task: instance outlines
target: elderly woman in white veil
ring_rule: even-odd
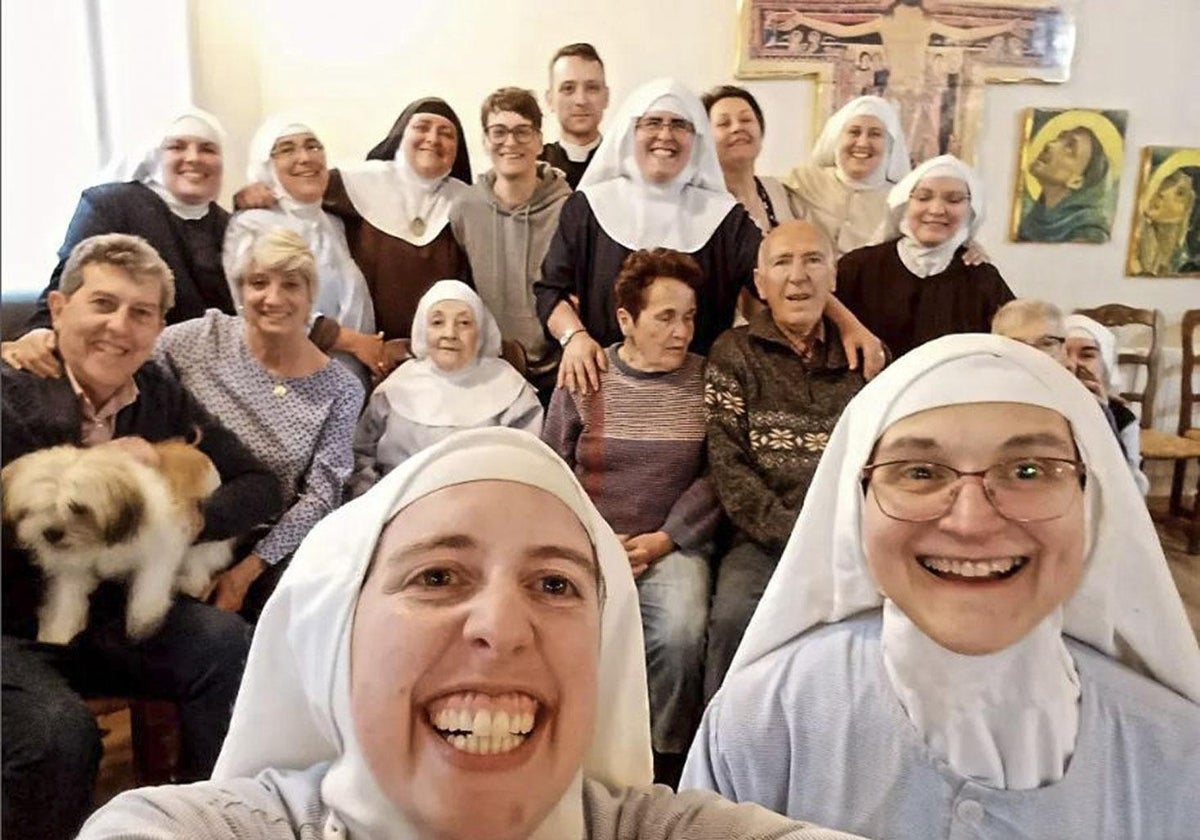
[[[90,236],[108,233],[134,234],[146,240],[171,268],[176,291],[175,304],[165,315],[168,325],[201,316],[210,308],[233,314],[234,302],[221,265],[221,247],[230,215],[215,202],[222,186],[225,131],[215,116],[196,107],[175,112],[162,123],[161,133],[133,153],[115,160],[102,174],[104,182],[83,191],[59,251],[59,261],[26,326],[26,332],[17,341],[4,341],[0,354],[13,368],[27,368],[40,375],[58,377],[63,370],[57,357],[47,301],[49,293],[57,288],[65,263],[74,246]]]
[[[366,385],[385,374],[386,358],[382,337],[376,333],[373,304],[364,276],[350,254],[342,220],[322,210],[322,199],[330,179],[324,146],[309,124],[284,115],[268,118],[251,139],[247,169],[248,181],[266,184],[277,202],[271,208],[243,210],[234,214],[226,232],[222,257],[226,275],[233,282],[236,267],[257,235],[268,229],[284,227],[295,231],[303,237],[316,258],[319,284],[311,315],[310,337],[320,349],[348,366]]]
[[[691,255],[702,269],[702,289],[691,351],[705,356],[718,335],[732,325],[740,294],[753,288],[753,275],[761,233],[749,214],[727,190],[712,136],[713,130],[700,99],[677,80],[657,79],[641,86],[624,102],[576,191],[563,205],[559,227],[544,259],[541,279],[534,284],[539,316],[564,348],[558,384],[585,393],[599,388],[599,372],[607,369],[604,347],[623,341],[612,291],[624,259],[635,250],[665,247]],[[883,348],[842,305],[834,301],[828,314],[840,329],[852,367],[857,364],[858,349],[862,347],[869,374],[882,363]]]
[[[999,335],[954,335],[930,342],[897,361],[849,404],[831,439],[789,543],[693,747],[682,782],[870,836],[894,838],[1186,837],[1200,824],[1200,704],[1200,654],[1151,522],[1108,427],[1090,395],[1050,356]]]
[[[797,824],[755,806],[734,806],[710,794],[675,794],[665,787],[650,788],[649,727],[636,595],[623,550],[565,464],[537,438],[508,429],[482,429],[462,433],[431,448],[388,476],[373,492],[322,521],[303,544],[258,626],[228,737],[211,782],[181,787],[148,788],[121,795],[91,818],[79,836],[88,840],[111,837],[348,838],[352,840],[448,840],[472,838],[611,840],[677,838],[831,838],[835,834]],[[537,524],[513,529],[512,521]]]
[[[795,168],[785,181],[785,185],[808,211],[808,218],[823,229],[833,244],[837,256],[879,241],[881,228],[887,218],[887,192],[911,170],[911,164],[898,113],[892,104],[878,96],[861,96],[850,101],[828,119],[813,147],[810,160]]]
[[[412,328],[411,350],[414,358],[400,366],[374,390],[359,421],[354,443],[356,471],[349,485],[353,495],[360,495],[382,476],[419,451],[461,429],[494,426],[514,427],[539,436],[545,414],[532,385],[501,356],[501,338],[498,324],[477,293],[459,280],[441,280],[434,284],[419,300]]]

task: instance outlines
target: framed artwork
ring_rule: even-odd
[[[741,78],[816,78],[817,126],[848,100],[867,93],[882,96],[897,107],[914,163],[947,151],[972,164],[987,82],[1062,82],[1068,79],[1075,38],[1072,0],[847,0],[741,0],[737,76]]]
[[[1200,148],[1186,148],[1166,146],[1147,146],[1142,151],[1139,184],[1129,245],[1126,270],[1129,275],[1162,277],[1179,276],[1200,276],[1200,210],[1196,197],[1200,190]]]
[[[1116,206],[1120,173],[1123,163],[1127,112],[1123,110],[1063,109],[1030,108],[1025,113],[1019,156],[1010,231],[1012,241],[1053,243],[1064,242],[1101,243],[1109,241]]]

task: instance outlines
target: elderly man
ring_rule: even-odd
[[[999,309],[993,317],[991,330],[994,334],[1003,335],[1043,351],[1062,364],[1066,361],[1065,351],[1066,329],[1061,311],[1053,304],[1042,300],[1030,298],[1018,298],[1007,303]]]
[[[850,369],[836,326],[823,313],[832,292],[835,275],[833,252],[825,234],[808,222],[786,222],[763,237],[753,282],[768,308],[751,316],[748,324],[723,333],[713,345],[706,370],[707,440],[711,479],[735,530],[731,549],[720,561],[710,613],[705,678],[706,697],[711,697],[720,685],[757,604],[785,546],[828,438],[845,405],[864,384],[863,375]]]
[[[454,237],[466,253],[477,291],[496,319],[504,338],[519,341],[527,356],[527,375],[537,388],[544,404],[548,403],[555,384],[560,347],[548,339],[537,314],[532,288],[559,221],[560,211],[571,190],[564,175],[553,166],[537,158],[542,149],[542,112],[532,91],[507,86],[489,94],[480,110],[484,141],[493,165],[451,208],[450,219]]]
[[[539,157],[564,173],[571,188],[577,187],[601,140],[599,126],[609,101],[609,91],[606,84],[604,64],[594,47],[587,43],[575,43],[559,48],[550,61],[550,85],[545,94],[547,107],[558,116],[560,128],[560,141],[545,144]]]
[[[1100,243],[1108,241],[1110,224],[1104,209],[1109,164],[1107,156],[1098,138],[1089,128],[1081,126],[1063,131],[1048,143],[1029,166],[1029,172],[1041,185],[1041,194],[1035,202],[1026,200],[1017,240],[1043,242],[1083,242]]]
[[[180,596],[156,633],[137,643],[125,637],[123,588],[105,583],[92,596],[89,626],[66,646],[34,642],[43,581],[7,526],[3,546],[3,835],[10,837],[72,837],[88,811],[101,750],[100,732],[82,696],[117,695],[170,699],[179,702],[182,740],[179,773],[185,780],[206,778],[220,749],[248,650],[251,628],[238,616]],[[232,435],[148,359],[175,297],[171,270],[142,238],[121,234],[108,234],[81,240],[67,259],[59,287],[48,296],[58,355],[67,375],[47,380],[5,364],[0,372],[3,397],[2,458],[4,465],[27,453],[61,444],[94,445],[125,438],[129,455],[153,464],[156,457],[148,442],[200,434],[199,447],[213,460],[224,482],[204,506],[201,540],[218,540],[240,535],[277,514],[281,505],[278,481]]]

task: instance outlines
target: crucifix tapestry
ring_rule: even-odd
[[[1074,46],[1074,22],[1069,10],[1073,0],[853,0],[741,0],[738,76],[744,78],[815,76],[818,125],[846,101],[867,93],[882,96],[897,107],[914,163],[947,151],[972,164],[986,82],[1064,82],[1068,77]]]

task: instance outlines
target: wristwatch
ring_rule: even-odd
[[[565,348],[572,338],[578,334],[586,332],[586,330],[582,328],[570,328],[561,335],[558,340],[561,347]]]

